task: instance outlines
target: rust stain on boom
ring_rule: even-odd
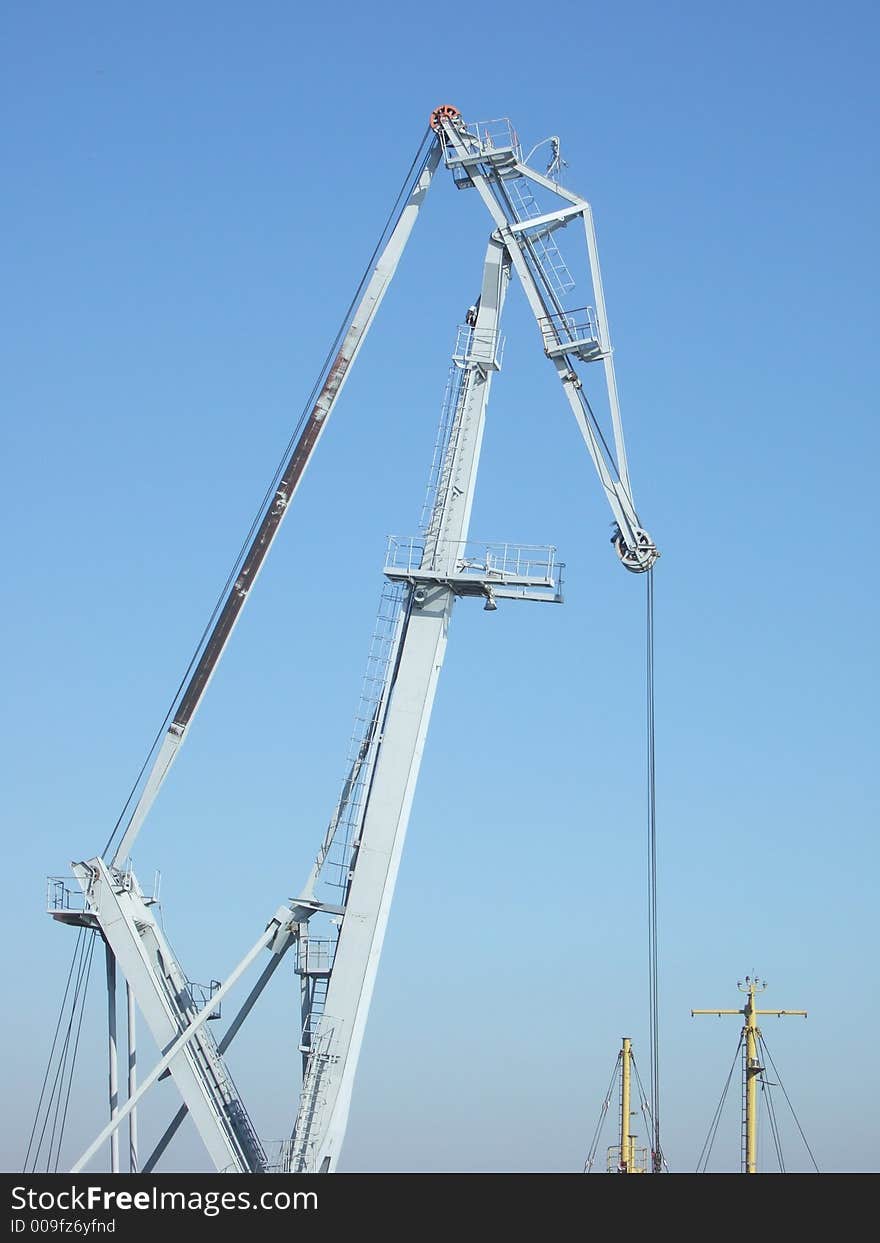
[[[223,607],[206,646],[184,693],[173,719],[176,732],[181,732],[187,727],[269,549],[320,435],[324,421],[346,375],[359,334],[358,326],[353,324],[331,367],[327,378],[284,471],[273,501],[266,513],[244,559],[241,569]]]

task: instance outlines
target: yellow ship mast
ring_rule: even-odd
[[[621,1067],[621,1094],[619,1146],[608,1150],[608,1170],[625,1174],[646,1173],[646,1149],[636,1149],[636,1138],[631,1131],[631,1119],[633,1115],[631,1107],[632,1059],[632,1043],[630,1038],[624,1037],[622,1041],[622,1050],[619,1058]]]
[[[744,1088],[746,1121],[745,1174],[757,1174],[757,1080],[764,1069],[758,1057],[758,1041],[761,1033],[756,1020],[759,1015],[807,1017],[807,1012],[802,1010],[768,1010],[755,1008],[755,997],[766,990],[767,982],[745,976],[745,983],[738,981],[738,990],[748,995],[743,1009],[692,1010],[690,1015],[742,1015],[745,1019],[742,1034],[745,1044]]]

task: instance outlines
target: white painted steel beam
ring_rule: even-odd
[[[108,946],[108,954],[121,970],[158,1048],[176,1047],[181,1031],[190,1028],[190,1037],[180,1045],[178,1054],[168,1061],[171,1074],[216,1168],[247,1172],[262,1167],[264,1156],[244,1108],[211,1034],[201,1027],[214,1007],[210,1003],[199,1012],[187,980],[132,873],[111,872],[99,858],[72,866],[86,897],[86,911],[94,917]],[[125,1107],[113,1114],[107,1136],[115,1135],[119,1121],[131,1111],[132,1103],[144,1093],[145,1081],[130,1095]],[[277,934],[277,920],[261,941],[262,945]]]
[[[270,548],[294,496],[393,277],[439,163],[441,147],[435,142],[364,288],[363,293],[350,318],[342,344],[286,468],[274,498],[261,523],[180,700],[112,860],[113,867],[121,867],[130,856],[141,828],[177,755]]]
[[[598,321],[615,450],[610,466],[581,394],[581,381],[563,354],[551,358],[621,534],[622,546],[617,549],[626,568],[637,570],[648,569],[659,554],[640,525],[631,492],[608,325],[591,210],[587,201],[517,161],[513,171],[570,203],[574,213],[583,215],[596,316]],[[469,175],[497,228],[497,236],[508,246],[514,267],[543,337],[548,318],[564,312],[556,295],[541,277],[540,264],[529,257],[528,231],[534,221],[518,221],[505,189],[505,181],[510,180],[510,169],[501,177],[487,161],[484,172],[468,146],[461,123],[453,119],[442,120],[444,146],[460,160],[467,159]]]
[[[160,1060],[121,1109],[71,1167],[70,1172],[77,1173],[88,1163],[101,1146],[133,1110],[146,1092],[161,1076],[167,1069],[172,1069],[181,1054],[185,1055],[208,1021],[213,1006],[219,1004],[264,948],[272,941],[278,930],[277,923],[273,922],[244,957],[220,988],[214,997],[175,1039]],[[236,1159],[224,1166],[215,1159],[216,1169],[228,1172],[257,1172],[239,1164]],[[210,1151],[216,1146],[210,1142],[211,1136],[198,1127]],[[190,1111],[197,1122],[195,1112],[190,1106]]]
[[[366,802],[323,1016],[307,1061],[292,1149],[294,1171],[332,1172],[337,1164],[347,1124],[355,1074],[376,977],[438,679],[443,662],[455,595],[450,587],[440,585],[412,588],[379,749]],[[467,369],[425,546],[425,568],[448,572],[449,550],[466,541],[493,370],[474,365]],[[475,333],[485,340],[497,334],[509,276],[509,261],[505,247],[493,238],[488,247]]]

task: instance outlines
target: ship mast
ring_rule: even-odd
[[[632,1055],[631,1038],[624,1037],[622,1043],[621,1068],[621,1107],[620,1130],[620,1151],[619,1168],[622,1173],[633,1173],[638,1172],[635,1167],[635,1142],[630,1130],[631,1108],[631,1089]]]
[[[743,1091],[744,1099],[744,1132],[743,1173],[757,1174],[757,1130],[758,1108],[757,1085],[764,1068],[758,1055],[758,1047],[761,1034],[757,1021],[759,1015],[807,1017],[807,1012],[802,1010],[769,1010],[755,1008],[755,997],[765,991],[768,983],[746,975],[745,982],[738,981],[738,990],[747,995],[747,999],[742,1009],[691,1010],[691,1015],[742,1015],[746,1019],[741,1033],[744,1045]]]
[[[631,1108],[632,1086],[632,1078],[634,1063],[631,1038],[623,1036],[621,1049],[618,1055],[617,1064],[619,1068],[620,1104],[619,1143],[607,1149],[607,1169],[608,1173],[631,1174],[647,1174],[647,1148],[636,1148],[636,1138],[631,1129],[631,1120],[635,1113]],[[592,1155],[587,1164],[591,1164]]]

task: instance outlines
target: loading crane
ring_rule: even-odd
[[[216,1169],[239,1172],[333,1172],[341,1156],[353,1086],[452,614],[458,599],[477,598],[490,611],[506,600],[562,602],[562,566],[553,547],[474,543],[469,530],[489,394],[503,357],[502,313],[511,276],[515,275],[532,310],[542,351],[558,377],[612,512],[614,550],[628,572],[649,572],[660,554],[636,512],[629,476],[593,218],[589,203],[562,185],[558,138],[551,140],[553,158],[543,173],[531,167],[508,120],[467,125],[455,107],[436,108],[402,194],[338,335],[270,494],[176,699],[140,785],[102,855],[72,864],[73,878],[50,878],[49,911],[57,921],[97,931],[106,949],[110,1037],[111,1119],[70,1168],[79,1172],[109,1139],[112,1171],[119,1168],[118,1128],[129,1119],[131,1168],[150,1172],[189,1113]],[[421,531],[390,539],[384,567],[385,588],[343,789],[299,896],[278,908],[239,965],[206,993],[190,982],[154,914],[156,899],[144,890],[131,868],[132,849],[177,756],[384,297],[436,172],[442,163],[459,189],[475,192],[492,220],[478,296],[457,330]],[[291,1135],[270,1151],[260,1140],[223,1055],[289,950],[300,989],[302,1083]],[[115,1017],[117,967],[128,993],[129,1068],[135,1059],[135,1005],[163,1056],[139,1085],[130,1072],[127,1099],[119,1105]],[[141,1162],[135,1138],[137,1104],[156,1081],[171,1076],[182,1102],[154,1150]],[[557,242],[561,230],[576,231],[592,295],[591,306],[570,307],[573,278]],[[262,957],[262,970],[219,1043],[207,1022],[247,971]],[[593,363],[602,367],[607,415],[604,430],[587,395],[585,373]]]

